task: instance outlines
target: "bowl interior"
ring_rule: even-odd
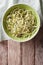
[[[18,4],[16,5],[15,5],[9,8],[4,15],[3,20],[3,26],[4,30],[9,37],[15,40],[22,42],[32,39],[37,33],[40,27],[40,21],[39,17],[37,13],[34,9],[27,5],[23,4]],[[6,27],[7,26],[6,22],[6,18],[10,12],[14,10],[15,8],[19,8],[23,9],[30,10],[32,11],[37,20],[37,31],[34,33],[33,31],[33,35],[29,38],[30,37],[26,38],[22,38],[12,37],[11,32],[10,34]]]

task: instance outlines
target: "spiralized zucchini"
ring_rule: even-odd
[[[37,22],[35,17],[32,12],[32,11],[24,9],[17,8],[15,9],[7,16],[6,21],[7,25],[7,29],[11,34],[12,36],[19,37],[19,38],[22,37],[27,38],[25,37],[30,37],[31,36],[33,31],[37,28]]]

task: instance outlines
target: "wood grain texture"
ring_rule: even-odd
[[[39,32],[35,38],[35,65],[43,65],[43,27],[41,27]]]
[[[33,40],[23,43],[22,44],[22,65],[34,65],[34,41]]]
[[[15,42],[10,40],[9,42],[8,40],[8,65],[34,65],[34,45],[33,41],[25,42],[26,43],[21,43]]]
[[[7,41],[3,41],[1,42],[0,43],[0,65],[8,65],[8,58],[7,60],[8,56],[8,50]]]
[[[8,40],[8,65],[21,65],[21,58],[20,60],[21,56],[21,52],[20,47],[20,43],[10,40],[9,42]]]

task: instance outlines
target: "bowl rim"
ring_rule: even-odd
[[[37,34],[40,28],[40,24],[38,27],[37,31],[29,38],[29,37],[23,40],[20,40],[14,39],[7,34],[4,28],[3,23],[3,19],[6,12],[12,7],[16,5],[20,5],[18,4],[16,4],[6,9],[3,15],[2,20],[2,29],[6,35],[9,39],[17,42],[25,42],[30,40],[34,38]],[[35,9],[30,6],[26,4],[19,4],[21,5],[25,5],[26,7],[26,5],[33,9],[37,15],[39,20],[39,25],[40,23],[40,18],[38,14]]]

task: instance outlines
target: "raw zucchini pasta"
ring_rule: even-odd
[[[37,23],[36,18],[33,14],[32,11],[24,9],[17,8],[15,9],[11,12],[10,13],[7,17],[6,20],[7,25],[7,29],[11,34],[13,36],[21,38],[22,37],[27,38],[25,37],[30,37],[30,35],[31,37],[33,30],[34,32],[37,27]]]

